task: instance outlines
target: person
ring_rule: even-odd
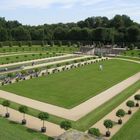
[[[36,65],[35,64],[35,62],[32,62],[32,66]]]
[[[103,65],[100,64],[99,68],[102,72],[103,68]]]

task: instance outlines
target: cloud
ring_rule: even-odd
[[[107,1],[105,0],[87,0],[89,1],[85,0],[3,0],[5,1],[0,1],[0,8],[3,9],[11,9],[23,7],[23,6],[29,8],[47,8],[55,4],[56,6],[57,4],[61,6],[59,7],[66,8],[70,8],[77,5],[86,6],[87,6],[99,3],[100,2]]]

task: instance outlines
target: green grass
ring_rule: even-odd
[[[118,95],[114,97],[94,110],[92,111],[88,114],[82,118],[77,121],[72,121],[72,127],[79,130],[84,131],[88,130],[91,126],[101,119],[115,108],[123,102],[128,98],[134,94],[139,88],[140,90],[140,81],[137,82],[123,91]],[[48,121],[55,123],[59,125],[61,122],[65,120],[65,119],[55,116],[50,114]],[[28,114],[33,116],[36,117],[37,117],[40,112],[41,111],[31,108],[28,107]],[[16,110],[18,110],[20,104],[19,104],[12,102],[11,103],[10,108],[12,108]],[[5,99],[0,98],[0,103],[1,105],[4,100]]]
[[[54,140],[51,138],[49,138],[44,135],[40,133],[24,127],[19,124],[15,123],[16,122],[9,121],[1,117],[0,118],[0,140]]]
[[[139,81],[129,87],[116,96],[111,99],[94,110],[82,118],[77,121],[78,122],[73,122],[73,127],[82,131],[85,131],[101,119],[115,108],[118,106],[128,98],[131,96],[140,89],[140,79]]]
[[[140,61],[140,58],[128,56],[117,56],[117,58],[129,59],[130,60]]]
[[[48,51],[51,52],[49,51],[54,52],[61,52],[59,51],[64,52],[71,52],[76,51],[79,49],[72,46],[70,47],[65,46],[57,47],[59,46],[47,47],[42,47],[39,45],[32,45],[31,47],[27,46],[18,47],[18,46],[9,47],[5,46],[1,48],[0,49],[0,53],[3,53],[10,52],[8,53],[13,52],[28,52],[35,51],[33,52],[40,51]]]
[[[0,64],[5,64],[9,63],[20,62],[24,61],[37,59],[50,57],[55,56],[57,55],[55,54],[49,53],[45,52],[47,53],[41,53],[35,54],[37,53],[27,54],[23,54],[19,55],[9,56],[0,57]]]
[[[99,71],[99,63],[98,63],[80,68],[75,69],[51,75],[47,77],[42,77],[24,81],[1,87],[0,88],[0,89],[14,93],[19,95],[28,97],[33,99],[63,107],[67,108],[71,108],[98,94],[103,91],[114,85],[140,71],[140,69],[139,64],[124,61],[120,60],[108,60],[110,61],[99,62],[104,65],[104,69],[103,71]]]
[[[140,140],[140,109],[139,111],[135,113],[132,117],[119,131],[113,136],[111,140]]]
[[[140,50],[130,50],[123,52],[121,55],[135,57],[140,57]]]
[[[56,124],[60,124],[60,122],[66,120],[64,119],[50,114],[50,116],[48,120],[46,121],[52,122]],[[28,111],[27,114],[32,115],[30,116],[38,117],[38,115],[41,111],[28,107]],[[17,110],[18,110],[21,105],[22,104],[20,104],[10,101],[10,108]],[[1,98],[0,97],[0,102],[1,106],[4,100],[5,102],[5,99]]]
[[[72,121],[72,125],[74,129],[78,129],[79,130],[84,131],[88,130],[91,126],[101,119],[115,108],[123,102],[128,98],[134,94],[139,88],[140,90],[140,81],[137,82],[123,91],[118,95],[114,97],[110,100],[105,103],[94,110],[92,111],[88,114],[82,118],[77,121]],[[61,122],[65,120],[65,119],[55,116],[50,114],[50,116],[48,120],[49,121],[59,125]],[[28,107],[28,114],[33,116],[36,117],[37,117],[40,112],[41,111],[31,108]],[[11,103],[10,108],[12,108],[16,110],[19,108],[20,104],[19,104],[12,102]],[[1,105],[4,100],[5,99],[0,98],[0,103]]]

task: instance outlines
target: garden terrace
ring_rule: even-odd
[[[124,52],[120,55],[126,56],[133,57],[140,57],[140,50],[129,50]]]
[[[53,139],[48,137],[33,130],[27,128],[23,126],[22,126],[19,124],[18,123],[7,120],[4,118],[0,117],[0,125],[1,123],[0,132],[1,132],[0,135],[0,139],[3,140],[33,140],[37,139],[42,140],[53,140]]]
[[[22,75],[27,79],[35,77],[33,76],[36,72],[35,73],[36,69],[38,72],[38,76],[47,75],[52,73],[56,73],[54,71],[58,72],[58,71],[62,72],[61,71],[67,70],[78,67],[89,64],[94,63],[101,61],[104,61],[109,59],[107,58],[102,58],[96,59],[96,57],[86,56],[83,57],[76,58],[74,59],[62,60],[62,63],[60,60],[57,64],[57,60],[55,63],[55,61],[51,63],[48,63],[47,66],[40,67],[38,68],[34,68],[32,67],[29,69],[24,70],[20,71],[19,72],[18,67],[15,69],[13,69],[11,68],[9,71],[3,72],[3,74],[0,74],[0,81],[5,80],[5,78],[10,78],[10,81],[11,79],[13,84],[15,77],[16,79],[18,74]],[[22,74],[22,72],[26,73],[27,74]],[[12,73],[10,73],[10,71],[11,69]],[[20,67],[19,68],[20,70]]]
[[[133,117],[132,115],[132,119],[131,117],[130,119],[117,133],[113,136],[111,140],[117,140],[121,139],[122,140],[127,140],[125,139],[130,140],[138,140],[140,137],[140,111],[139,111],[135,113]]]
[[[63,52],[67,53],[74,52],[78,50],[79,49],[73,46],[67,47],[69,46],[62,46],[60,47],[55,45],[51,47],[47,46],[42,47],[41,45],[32,45],[31,47],[27,46],[20,46],[22,47],[16,46],[11,47],[5,46],[4,45],[1,49],[0,47],[0,53],[6,53],[10,52],[8,53],[15,52],[13,53],[20,52],[36,52],[40,51],[38,52],[43,51],[56,52],[65,53]]]
[[[140,57],[136,57],[126,56],[117,56],[117,58],[129,59],[130,60],[140,61]]]
[[[22,62],[11,64],[9,64],[1,66],[0,71],[0,76],[1,74],[5,74],[7,73],[20,71],[24,69],[24,70],[27,69],[34,69],[36,67],[41,67],[49,65],[53,63],[61,63],[61,61],[71,61],[73,59],[77,59],[77,60],[79,59],[91,57],[92,56],[84,56],[69,54],[65,55],[59,56],[54,57],[46,58],[41,59],[32,61],[33,60],[26,62]]]
[[[38,53],[26,54],[22,54],[18,55],[20,54],[16,55],[17,54],[9,56],[8,55],[6,56],[0,56],[0,65],[12,63],[26,61],[30,60],[34,60],[44,58],[52,57],[61,55],[63,54],[59,54],[46,52],[47,53]]]
[[[48,103],[67,108],[71,108],[83,102],[105,90],[114,85],[131,76],[140,71],[140,69],[139,64],[134,63],[132,62],[128,62],[120,60],[108,60],[110,61],[105,61],[94,64],[88,65],[84,67],[75,69],[69,71],[65,71],[61,73],[50,75],[46,78],[47,77],[40,77],[36,79],[33,79],[14,84],[1,87],[2,90],[4,90],[23,96],[27,97],[44,102]],[[99,71],[99,65],[103,63],[104,69],[103,71]],[[69,100],[64,100],[67,99]]]

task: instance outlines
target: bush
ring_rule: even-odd
[[[30,47],[32,46],[32,42],[30,40],[28,43],[29,48]]]
[[[62,45],[62,41],[59,41],[58,44],[59,47],[63,46]]]
[[[54,42],[52,40],[50,43],[51,48],[52,47],[54,46]]]
[[[12,47],[13,46],[12,42],[9,42],[9,47]]]
[[[77,42],[77,47],[79,48],[81,44],[79,43],[81,42]]]
[[[0,43],[0,48],[4,47],[3,46],[3,43],[1,41]]]
[[[129,50],[133,50],[135,48],[134,44],[130,44],[129,48],[131,49]]]
[[[21,47],[22,47],[22,42],[18,42],[18,46]]]
[[[42,47],[46,46],[45,45],[44,41],[42,41],[41,44]]]
[[[88,131],[89,134],[94,135],[98,137],[101,135],[100,130],[96,128],[90,128]]]
[[[126,105],[131,108],[132,107],[134,107],[134,101],[130,100],[126,102]]]
[[[64,129],[64,130],[68,130],[73,127],[72,126],[71,122],[67,121],[63,121],[60,123],[60,127]]]
[[[70,41],[68,43],[68,47],[72,47],[70,46],[72,45]]]

